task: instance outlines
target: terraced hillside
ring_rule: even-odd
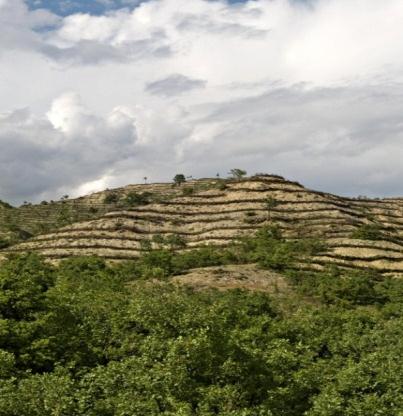
[[[326,251],[314,257],[310,267],[320,268],[330,262],[347,268],[373,268],[385,274],[403,274],[403,198],[371,199],[352,199],[310,190],[297,183],[272,175],[260,175],[238,181],[231,180],[205,181],[203,186],[196,182],[185,185],[187,191],[182,187],[173,188],[168,185],[139,185],[123,188],[119,192],[128,194],[128,189],[144,192],[159,186],[161,195],[167,192],[167,197],[145,202],[129,208],[118,204],[99,218],[85,221],[79,221],[50,233],[43,234],[3,250],[3,254],[25,251],[36,251],[48,258],[55,260],[71,256],[86,255],[95,255],[114,260],[135,259],[142,251],[160,247],[168,240],[179,249],[197,248],[209,244],[226,246],[241,235],[250,235],[265,224],[276,223],[288,238],[317,237],[325,240],[327,247]],[[94,195],[86,198],[97,200],[98,196]]]
[[[158,201],[182,193],[181,189],[176,188],[167,183],[154,183],[156,184],[133,185],[95,193],[75,199],[71,199],[64,197],[58,201],[44,201],[39,204],[31,204],[27,203],[17,208],[0,201],[0,238],[16,242],[36,235],[45,233],[76,222],[98,218],[111,211],[128,208],[137,202],[132,198],[144,193],[149,201]],[[201,180],[189,182],[190,186],[203,189],[209,181]]]

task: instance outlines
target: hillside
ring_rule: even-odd
[[[297,183],[288,181],[275,175],[261,175],[239,180],[209,180],[195,181],[174,188],[171,184],[135,185],[64,202],[78,221],[49,233],[42,234],[3,250],[3,254],[27,251],[34,251],[54,260],[81,255],[95,255],[112,260],[124,260],[136,258],[144,251],[165,246],[169,240],[176,248],[182,250],[211,245],[226,246],[241,236],[251,235],[264,225],[274,223],[279,226],[286,238],[301,238],[314,237],[323,239],[328,249],[313,258],[309,268],[320,268],[329,263],[348,268],[373,268],[385,274],[403,274],[403,198],[371,199],[362,198],[352,199],[310,190]],[[47,221],[56,214],[47,215],[47,206],[20,207],[20,219],[24,218],[21,212],[29,212],[28,224],[32,227]],[[91,208],[96,208],[98,218],[80,221],[89,215]],[[111,203],[106,203],[108,193],[118,196]],[[124,201],[128,194],[135,197],[131,205]]]
[[[98,218],[108,212],[130,207],[135,202],[130,200],[130,196],[139,193],[147,193],[151,201],[157,201],[181,193],[181,189],[174,188],[170,183],[156,183],[154,184],[132,185],[94,193],[74,199],[63,197],[59,200],[43,201],[39,204],[25,203],[18,208],[0,200],[0,238],[16,242],[27,239],[36,235],[46,233],[75,222]],[[196,183],[191,182],[193,186],[202,187],[205,181],[200,180]]]
[[[313,191],[279,177],[263,175],[240,180],[201,180],[174,187],[170,184],[136,185],[99,193],[77,200],[65,200],[52,207],[91,207],[89,200],[100,207],[99,217],[74,223],[11,245],[1,252],[0,281],[0,415],[15,416],[50,415],[146,415],[239,416],[271,415],[288,416],[382,415],[401,416],[403,407],[402,312],[403,279],[394,278],[403,274],[402,225],[402,199],[350,199]],[[42,206],[25,207],[34,227],[36,213]]]

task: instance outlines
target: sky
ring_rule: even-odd
[[[75,13],[89,13],[93,15],[101,15],[110,11],[125,8],[133,8],[148,0],[27,0],[26,2],[30,9],[39,9],[44,8],[53,12],[59,15],[66,16]],[[228,0],[228,3],[232,4],[237,3],[245,3],[246,0]],[[298,1],[307,1],[305,0],[295,0]]]
[[[255,0],[232,2],[220,0],[0,0],[0,199],[16,204],[59,198],[63,195],[77,196],[99,190],[141,182],[145,175],[149,181],[170,181],[177,172],[196,177],[226,176],[231,168],[243,168],[250,174],[261,172],[280,174],[311,188],[348,196],[403,196],[403,2],[399,0]]]

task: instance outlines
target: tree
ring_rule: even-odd
[[[267,217],[268,221],[271,221],[271,213],[272,211],[279,203],[276,199],[271,196],[270,196],[265,199],[265,207],[267,211],[268,216]]]
[[[70,224],[73,220],[72,216],[71,207],[70,207],[66,205],[62,205],[60,208],[57,219],[57,222],[58,226],[64,226]]]
[[[174,178],[173,179],[174,183],[176,186],[180,186],[182,183],[186,182],[186,178],[184,174],[176,174]]]
[[[229,174],[233,176],[233,178],[240,180],[241,179],[247,174],[247,171],[237,168],[235,168],[230,170]]]
[[[40,371],[52,369],[50,364],[53,360],[52,345],[53,340],[48,337],[45,330],[49,316],[47,310],[46,292],[54,283],[55,278],[52,266],[45,263],[35,254],[29,254],[14,257],[0,267],[0,350],[14,355],[16,367],[20,370]]]

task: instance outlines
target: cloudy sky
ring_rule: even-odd
[[[247,1],[199,0],[0,0],[0,198],[15,203],[57,198],[66,193],[75,196],[93,191],[141,181],[145,175],[152,181],[169,180],[178,172],[199,177],[225,175],[233,167],[245,168],[250,174],[257,172],[277,173],[313,188],[345,195],[363,194],[373,196],[403,195],[403,0],[251,0]]]

